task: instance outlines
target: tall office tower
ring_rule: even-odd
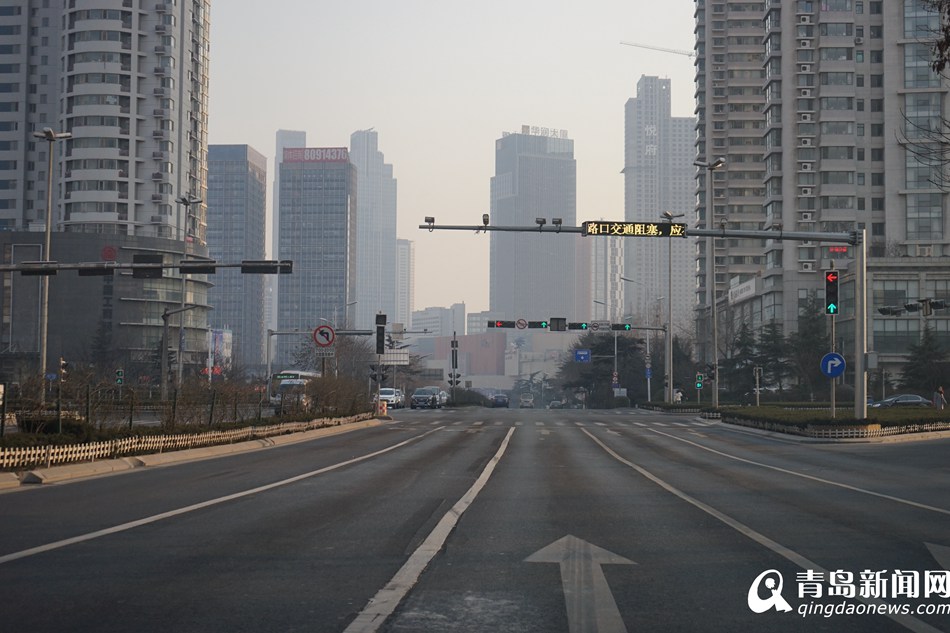
[[[67,263],[78,251],[56,250],[64,232],[84,235],[67,243],[81,250],[83,238],[97,246],[101,258],[129,261],[135,253],[163,254],[170,264],[186,253],[204,254],[206,179],[210,0],[155,3],[142,0],[77,0],[70,2],[4,2],[0,56],[0,126],[5,138],[0,144],[0,181],[7,183],[0,192],[0,227],[10,232],[45,232],[47,214],[51,216],[52,252],[40,256]],[[142,280],[82,279],[89,296],[115,292],[111,323],[102,322],[103,337],[125,363],[144,361],[158,347],[161,325],[154,316],[180,303],[182,280],[174,272],[150,283],[149,300],[142,301]],[[73,341],[92,339],[70,328],[65,338],[59,312],[51,308],[47,362]],[[185,322],[186,350],[206,345],[206,310],[201,307],[180,315]],[[196,307],[203,304],[204,287],[201,281],[186,284],[185,301]],[[71,133],[70,139],[36,138],[33,132]],[[4,236],[7,244],[36,238],[20,233]],[[53,307],[60,298],[51,279],[50,303]],[[199,362],[198,352],[186,354],[185,363]],[[52,173],[47,174],[48,154],[53,150]],[[16,341],[27,349],[38,349],[26,341]],[[73,317],[77,305],[63,311]],[[30,319],[24,310],[16,318]],[[47,210],[48,193],[53,207]]]
[[[696,106],[698,117],[695,139],[695,159],[710,165],[721,157],[725,165],[712,171],[712,226],[730,229],[760,229],[779,221],[766,212],[765,166],[764,155],[767,134],[780,129],[784,121],[763,117],[765,74],[765,49],[762,44],[766,2],[745,2],[739,9],[725,0],[710,0],[696,3]],[[727,290],[732,285],[747,282],[762,284],[761,276],[767,269],[764,239],[714,239],[714,266],[707,258],[709,237],[697,239],[695,267],[697,357],[701,362],[713,359],[709,289],[715,286],[718,309],[720,357],[725,357],[733,321],[728,314]],[[698,167],[694,174],[696,181],[696,218],[702,228],[707,228],[707,171]],[[785,40],[792,45],[797,25],[789,25]],[[786,77],[786,87],[793,89],[795,76],[794,72]],[[707,283],[707,273],[714,270],[714,284]],[[773,163],[771,170],[782,170],[782,164]],[[762,315],[758,315],[752,326],[760,325]],[[786,8],[803,3],[782,3]],[[795,117],[784,119],[786,125],[794,121]]]
[[[695,117],[671,117],[671,80],[652,76],[642,76],[637,84],[637,96],[628,100],[625,106],[624,220],[634,222],[667,222],[663,215],[666,211],[676,216],[673,221],[693,225],[695,201],[693,186],[695,151]],[[615,276],[624,275],[623,290],[626,313],[633,316],[636,323],[656,323],[661,316],[666,324],[670,303],[670,279],[672,275],[672,307],[674,335],[680,336],[693,330],[695,271],[695,240],[678,239],[625,238],[627,242],[623,268],[615,271]]]
[[[293,274],[283,276],[279,286],[278,330],[282,332],[300,330],[301,338],[277,337],[274,342],[275,358],[280,366],[292,366],[294,350],[302,345],[312,345],[308,334],[321,324],[342,324],[350,320],[355,291],[357,206],[356,193],[356,171],[349,159],[347,147],[325,148],[288,148],[284,150],[280,166],[280,193],[278,249],[279,257],[294,261]]]
[[[414,242],[400,238],[397,242],[396,273],[396,307],[393,323],[402,323],[407,329],[410,324],[411,315],[414,309],[414,278],[415,274],[414,257]]]
[[[274,176],[272,188],[272,203],[268,213],[266,235],[267,259],[279,259],[278,247],[280,195],[279,184],[279,173],[281,157],[285,148],[306,148],[306,131],[278,130],[276,134],[276,148],[274,164]],[[277,329],[277,304],[279,296],[279,276],[269,275],[265,280],[265,318],[268,329]]]
[[[490,310],[512,319],[589,318],[592,306],[589,302],[590,260],[577,257],[577,236],[573,234],[549,234],[537,235],[515,232],[492,232],[490,239]],[[523,126],[521,133],[506,133],[496,141],[495,174],[491,180],[491,223],[498,225],[536,226],[536,220],[543,218],[549,227],[558,219],[566,226],[576,226],[576,164],[573,154],[573,142],[563,130]]]
[[[386,314],[391,323],[396,311],[396,252],[397,182],[393,175],[393,166],[385,163],[383,154],[378,150],[378,136],[375,130],[354,131],[350,138],[350,159],[357,171],[357,232],[356,303],[351,311],[355,316],[355,327],[365,329],[375,327],[375,316],[379,313]]]
[[[209,145],[208,195],[208,240],[209,256],[216,261],[265,260],[266,158],[248,145]],[[216,329],[229,329],[232,333],[233,367],[249,372],[259,372],[264,364],[264,282],[266,275],[241,274],[236,270],[223,269],[217,273],[207,298],[213,310],[209,316],[209,325]]]

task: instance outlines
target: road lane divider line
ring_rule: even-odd
[[[778,472],[795,476],[828,485],[895,502],[913,507],[946,515],[950,515],[950,509],[941,508],[882,493],[852,485],[834,481],[820,477],[803,473],[729,454],[703,445],[695,442],[653,429],[650,429],[655,433],[690,445],[726,458]]]
[[[663,489],[714,518],[755,542],[761,545],[806,571],[810,570],[820,573],[824,577],[828,577],[829,571],[811,560],[698,499],[693,497],[661,479],[644,468],[624,458],[584,428],[585,433],[609,455],[621,463],[631,468],[644,477]],[[914,633],[939,633],[940,630],[909,615],[890,613],[886,606],[890,604],[880,599],[857,596],[856,599],[866,604],[882,607],[881,613]]]
[[[505,451],[515,430],[512,426],[508,431],[496,453],[470,488],[440,520],[433,530],[413,553],[391,580],[369,602],[344,631],[344,633],[374,633],[381,627],[416,583],[424,570],[439,551],[457,524],[462,514],[471,504],[487,483]]]
[[[184,507],[88,533],[0,556],[0,565],[17,560],[106,536],[115,534],[209,507],[274,489],[310,478],[382,455],[412,443],[438,431],[444,427],[439,427],[380,450],[313,471],[244,491],[201,502]]]

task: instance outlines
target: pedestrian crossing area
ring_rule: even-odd
[[[401,421],[397,415],[389,424],[407,427],[444,427],[448,429],[471,430],[479,431],[494,428],[508,428],[512,427],[529,429],[548,430],[573,428],[642,430],[655,429],[687,429],[694,430],[712,427],[721,424],[716,420],[708,420],[697,417],[691,419],[683,417],[664,419],[662,415],[638,416],[634,414],[617,415],[610,411],[601,412],[590,411],[581,416],[574,415],[569,419],[552,419],[540,420],[534,415],[491,415],[481,419],[473,419],[467,414],[464,419],[459,419],[450,412],[446,414],[409,416]]]

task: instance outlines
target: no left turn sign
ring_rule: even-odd
[[[312,338],[318,347],[328,347],[333,344],[335,337],[335,333],[332,327],[328,325],[321,325],[313,330]]]

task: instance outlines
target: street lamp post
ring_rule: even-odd
[[[706,260],[707,290],[708,304],[711,312],[712,344],[712,368],[713,372],[712,387],[712,408],[719,408],[719,383],[718,360],[717,299],[715,267],[715,237],[709,236],[707,244]],[[694,165],[705,170],[706,182],[706,198],[705,202],[706,212],[706,229],[711,231],[713,227],[714,212],[713,205],[713,171],[725,166],[725,160],[721,157],[712,162],[700,161],[694,161]]]
[[[667,377],[667,384],[665,397],[668,404],[674,402],[673,365],[673,333],[672,298],[673,294],[672,287],[672,237],[668,237],[668,311],[667,330],[666,353],[665,366]],[[684,217],[686,214],[674,214],[669,211],[664,211],[662,215],[670,224],[674,219]]]
[[[185,207],[185,213],[183,233],[184,238],[183,243],[192,232],[190,231],[192,218],[191,205],[200,204],[204,201],[196,196],[189,194],[181,196],[175,200]],[[178,359],[176,370],[176,385],[180,387],[183,375],[184,355],[184,315],[179,317],[178,346]],[[185,304],[187,278],[185,273],[181,273],[181,297],[180,308],[174,312],[185,312]]]
[[[51,261],[51,231],[53,218],[52,211],[53,157],[55,141],[72,138],[72,134],[68,132],[55,132],[52,128],[46,127],[40,132],[33,132],[34,137],[47,140],[48,144],[47,192],[44,244],[43,256],[45,261]],[[39,400],[41,403],[45,402],[45,395],[47,360],[48,328],[49,298],[49,275],[43,275],[41,286],[40,326],[40,365],[41,387]]]
[[[163,327],[161,343],[160,364],[160,370],[161,374],[160,381],[160,395],[163,402],[167,400],[168,366],[168,320],[169,316],[189,310],[199,306],[193,305],[172,310],[165,309],[162,315]],[[179,365],[182,362],[179,356]]]
[[[646,380],[647,402],[652,402],[652,383],[651,379],[652,371],[651,340],[652,336],[652,332],[646,337]],[[650,303],[656,302],[657,306],[655,318],[650,320],[651,325],[656,324],[659,320],[659,301],[663,301],[664,297],[658,297]],[[646,286],[642,282],[622,276],[621,274],[620,280],[624,282],[633,283],[643,286]],[[633,315],[624,318],[625,321],[633,318]]]

